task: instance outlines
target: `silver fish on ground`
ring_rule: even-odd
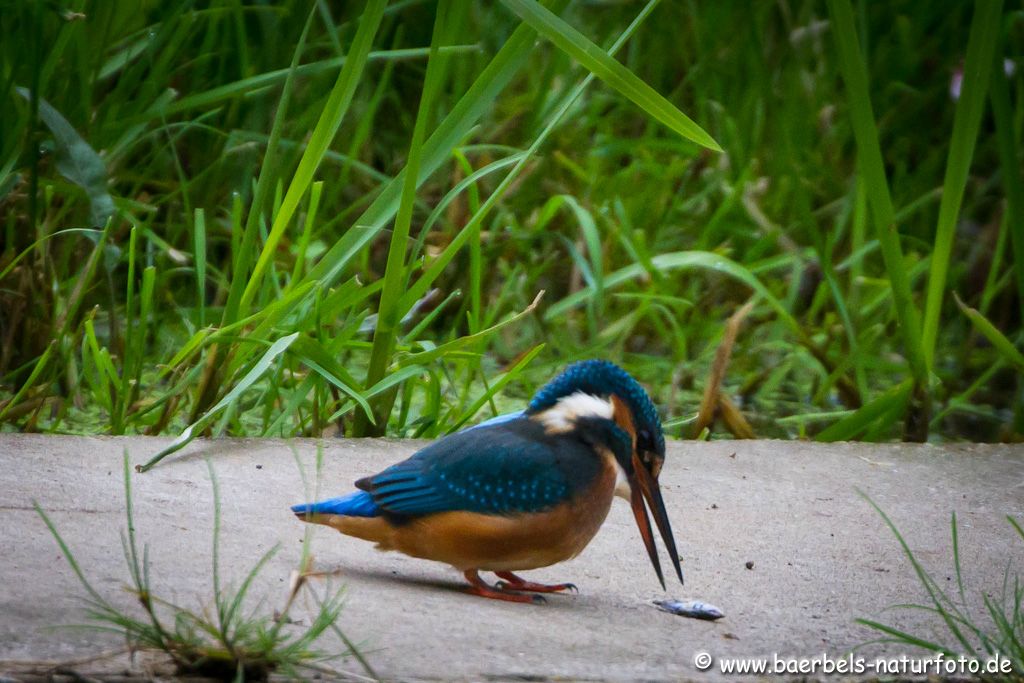
[[[724,613],[718,608],[710,604],[699,601],[681,601],[669,599],[670,600],[654,600],[653,603],[661,610],[677,615],[691,618],[714,621],[724,617]]]

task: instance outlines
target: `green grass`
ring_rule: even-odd
[[[1024,125],[1024,13],[994,0],[946,9],[842,0],[738,6],[682,2],[624,3],[598,7],[568,0],[486,3],[410,2],[144,3],[141,11],[92,0],[14,4],[0,17],[0,311],[0,430],[175,435],[174,449],[198,435],[438,435],[521,403],[569,360],[599,356],[620,362],[650,388],[674,437],[689,436],[728,318],[753,301],[720,388],[762,438],[1016,440],[1024,437],[1024,253],[1020,139]],[[950,81],[960,69],[966,75],[958,101],[950,97]],[[718,421],[709,435],[729,435],[729,425]]]
[[[125,452],[123,472],[125,494],[126,530],[121,536],[129,578],[128,589],[138,603],[135,610],[124,609],[107,599],[90,583],[67,542],[38,503],[33,503],[84,589],[87,621],[82,627],[119,634],[132,651],[145,650],[165,655],[179,675],[194,675],[223,680],[266,680],[272,673],[300,679],[304,675],[340,674],[327,666],[334,661],[351,655],[376,679],[373,670],[336,624],[342,609],[344,592],[337,588],[321,599],[307,583],[307,568],[311,561],[308,533],[304,542],[301,560],[282,608],[273,616],[265,613],[265,597],[252,609],[249,594],[255,579],[280,549],[276,546],[262,556],[236,587],[224,583],[220,569],[220,529],[221,509],[217,479],[212,464],[208,464],[213,495],[212,605],[190,609],[157,596],[152,589],[154,569],[150,564],[148,544],[140,547],[135,526],[129,458]],[[304,591],[313,591],[318,608],[305,628],[294,627],[288,616],[295,600]],[[344,651],[331,653],[315,648],[317,641],[330,630],[344,643]]]
[[[980,594],[985,614],[980,618],[970,610],[968,595],[969,591],[965,584],[959,544],[959,529],[955,513],[951,516],[951,527],[953,554],[952,563],[956,580],[955,591],[947,591],[921,564],[890,518],[872,501],[865,497],[893,533],[902,548],[929,600],[927,604],[900,605],[898,608],[923,611],[934,616],[938,628],[946,636],[916,634],[870,619],[860,619],[856,621],[880,632],[882,641],[923,649],[955,659],[962,656],[968,659],[991,659],[999,655],[1013,670],[1007,675],[987,677],[993,680],[1024,681],[1024,578],[1019,573],[1019,567],[1006,566],[1001,590],[990,589]],[[1015,518],[1008,516],[1010,530],[1008,544],[1024,543],[1024,529]],[[977,600],[972,593],[970,601]]]

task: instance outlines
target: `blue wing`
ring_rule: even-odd
[[[456,433],[431,444],[405,461],[396,464],[376,475],[356,482],[358,487],[370,493],[375,504],[385,512],[401,515],[418,515],[457,510],[495,514],[539,511],[550,508],[567,499],[582,482],[591,480],[599,473],[600,463],[588,446],[569,435],[547,435],[541,425],[526,417],[519,416],[495,423],[479,426]]]

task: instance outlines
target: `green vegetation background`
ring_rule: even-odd
[[[199,434],[432,436],[522,405],[531,392],[571,360],[597,356],[619,362],[650,388],[671,436],[720,435],[836,439],[1015,439],[1024,434],[1024,220],[1020,174],[1024,97],[1024,16],[1019,3],[719,2],[427,2],[139,2],[0,2],[0,425],[8,431],[179,434],[178,445]]]

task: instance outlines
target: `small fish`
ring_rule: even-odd
[[[724,613],[718,608],[710,604],[699,601],[657,600],[652,602],[661,610],[677,615],[698,619],[715,621],[724,617]]]

